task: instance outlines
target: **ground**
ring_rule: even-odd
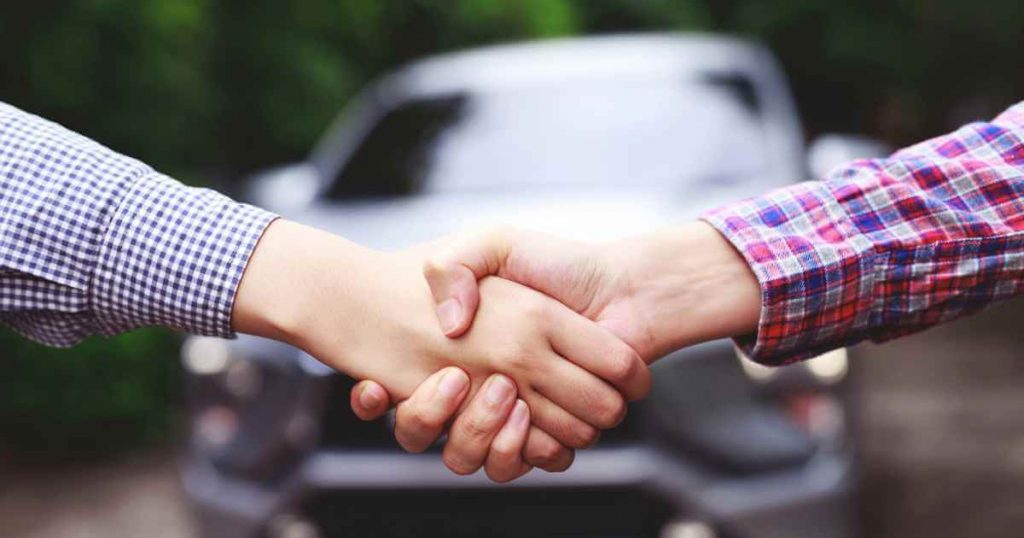
[[[1024,301],[1015,301],[964,321],[884,345],[862,345],[854,350],[855,367],[851,381],[855,412],[854,429],[862,457],[864,484],[860,509],[865,537],[878,538],[912,536],[993,538],[1016,537],[1024,522],[1024,428],[1024,359],[1020,350],[1024,341]],[[0,536],[11,538],[76,538],[145,536],[149,538],[182,538],[190,536],[188,512],[182,501],[176,472],[177,456],[171,447],[122,457],[88,466],[44,467],[12,461],[0,465]]]
[[[865,472],[862,509],[866,537],[912,536],[994,538],[1019,536],[1024,520],[1024,456],[1024,300],[1016,300],[971,318],[903,340],[858,349],[857,365],[861,368],[855,380],[856,408],[860,414],[857,430]]]
[[[30,464],[8,465],[0,468],[3,483],[0,487],[0,536],[7,538],[109,538],[117,537],[184,538],[192,535],[176,472],[177,459],[172,449],[159,449],[115,458],[111,461],[91,465],[45,466]]]

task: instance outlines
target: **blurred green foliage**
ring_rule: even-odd
[[[162,330],[148,329],[133,332],[114,339],[90,339],[73,349],[48,348],[25,340],[10,332],[0,333],[0,418],[0,443],[16,450],[44,457],[101,455],[122,447],[133,447],[139,443],[163,438],[174,419],[173,408],[169,403],[177,399],[179,391],[179,363],[174,360],[176,340]]]
[[[706,30],[733,33],[764,41],[778,53],[792,80],[810,133],[831,130],[874,133],[899,143],[933,134],[966,117],[992,112],[1017,98],[1024,87],[1024,58],[1017,54],[1024,4],[1016,0],[992,0],[982,3],[959,0],[532,0],[39,0],[8,3],[0,17],[0,98],[55,119],[186,179],[207,181],[302,156],[349,97],[376,75],[422,55],[497,42],[588,33],[660,30]]]
[[[39,0],[7,3],[0,17],[0,99],[56,120],[188,181],[217,184],[254,168],[300,158],[353,93],[380,73],[422,55],[497,42],[590,33],[659,30],[702,30],[728,32],[763,41],[776,51],[790,76],[809,134],[825,131],[866,132],[900,144],[938,133],[959,121],[987,115],[1020,98],[1024,82],[1024,56],[1019,54],[1024,4],[1016,0],[829,0],[154,0]],[[158,330],[112,339],[97,339],[70,351],[51,351],[5,334],[0,337],[0,437],[25,447],[64,446],[77,448],[141,438],[164,427],[175,381],[172,336]]]

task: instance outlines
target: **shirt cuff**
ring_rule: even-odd
[[[827,187],[821,182],[808,182],[776,190],[762,196],[717,208],[700,217],[719,231],[743,256],[758,279],[761,291],[761,313],[756,335],[736,339],[737,345],[754,361],[767,365],[783,365],[809,358],[864,339],[869,330],[872,301],[872,288],[876,280],[871,243],[858,232]]]
[[[265,229],[277,216],[256,207],[236,202],[212,190],[188,187],[164,175],[153,173],[134,183],[113,214],[100,245],[98,263],[92,277],[90,300],[98,331],[108,336],[143,326],[161,325],[196,334],[231,338],[231,314],[236,291],[251,254]]]

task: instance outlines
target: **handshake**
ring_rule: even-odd
[[[236,330],[289,342],[361,382],[352,389],[351,406],[361,419],[376,419],[397,403],[395,437],[407,451],[423,451],[448,428],[443,462],[455,473],[471,474],[483,466],[491,479],[502,482],[518,478],[535,467],[554,472],[569,468],[576,450],[594,445],[603,429],[615,427],[625,416],[627,402],[645,397],[651,385],[648,365],[669,352],[701,341],[755,332],[761,303],[759,284],[744,259],[713,227],[699,221],[673,230],[600,244],[590,244],[505,228],[441,240],[400,252],[377,252],[324,232],[280,219],[269,226],[251,259],[237,291],[231,322]]]

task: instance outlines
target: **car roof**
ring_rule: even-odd
[[[747,74],[761,82],[775,79],[776,64],[771,54],[761,46],[738,38],[707,34],[690,33],[686,34],[631,34],[544,40],[524,43],[492,46],[430,57],[411,64],[382,81],[382,86],[402,94],[429,94],[459,91],[483,91],[612,77],[627,77],[632,80],[655,77],[662,78],[688,73],[721,72]],[[758,73],[770,75],[763,78]]]
[[[798,178],[803,165],[803,136],[784,74],[770,51],[759,44],[734,37],[701,33],[646,33],[551,39],[485,47],[424,58],[394,71],[366,89],[336,120],[309,157],[325,179],[332,177],[383,112],[408,101],[440,95],[512,91],[518,88],[541,87],[574,88],[587,81],[595,82],[652,80],[684,83],[687,78],[709,75],[744,78],[758,94],[759,111],[765,127],[773,158],[783,175]]]

